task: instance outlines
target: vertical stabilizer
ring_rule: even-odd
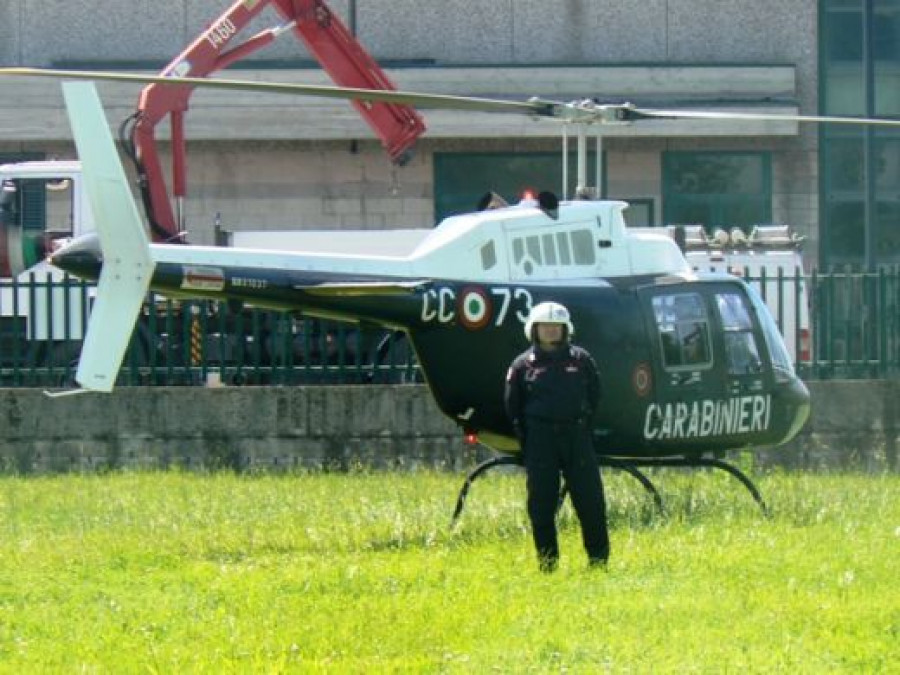
[[[79,157],[82,163],[84,182],[93,212],[101,244],[103,263],[98,288],[75,379],[84,389],[107,392],[112,390],[142,304],[149,286],[155,264],[151,257],[148,239],[115,147],[100,100],[93,82],[69,82],[63,84],[64,97]]]

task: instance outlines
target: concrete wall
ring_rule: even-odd
[[[486,454],[464,446],[457,426],[439,414],[426,388],[420,385],[278,388],[122,388],[112,396],[84,395],[53,400],[34,390],[0,390],[0,470],[21,473],[93,470],[112,468],[238,468],[242,470],[282,470],[303,467],[350,467],[358,464],[392,468],[424,466],[457,469],[470,468]],[[758,462],[765,467],[857,469],[870,471],[899,470],[897,446],[900,435],[900,381],[856,382],[812,382],[813,415],[802,435],[787,447],[758,453]]]
[[[436,411],[433,401],[422,386],[413,385],[384,387],[230,388],[122,388],[112,397],[88,395],[52,400],[35,390],[0,390],[0,460],[7,471],[33,472],[101,469],[107,467],[164,468],[177,466],[191,468],[218,467],[284,469],[303,467],[348,467],[358,463],[380,467],[459,466],[471,459],[472,451],[465,448],[455,426]]]
[[[868,381],[856,381],[826,381],[809,383],[812,399],[812,411],[810,420],[799,436],[789,445],[769,453],[760,452],[758,458],[761,464],[806,469],[849,469],[871,471],[900,470],[900,380]]]

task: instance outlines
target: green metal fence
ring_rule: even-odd
[[[119,384],[131,385],[258,384],[393,383],[419,381],[419,373],[411,348],[404,337],[376,327],[350,325],[210,301],[176,301],[151,293],[141,312],[119,376]],[[24,281],[0,280],[0,387],[38,386],[51,387],[72,385],[95,286],[61,275],[33,274]]]
[[[208,301],[173,301],[151,293],[139,319],[118,382],[124,385],[194,385],[220,381],[225,384],[265,384],[390,383],[420,381],[419,371],[407,340],[377,327],[349,325]],[[804,378],[882,378],[900,375],[900,266],[869,272],[842,271],[804,275],[800,269],[755,277],[744,275],[769,305]],[[57,387],[72,384],[95,287],[66,276],[37,273],[22,280],[0,280],[0,387]]]
[[[822,273],[814,271],[806,276],[800,268],[787,271],[779,269],[776,275],[752,276],[745,272],[745,279],[759,291],[772,313],[785,338],[800,373],[806,379],[844,378],[859,379],[896,377],[900,372],[900,266],[891,266],[868,272],[848,269]]]
[[[816,377],[884,378],[900,375],[900,267],[895,266],[871,272],[834,272],[827,275],[814,273],[811,278],[813,312],[812,330],[815,348],[809,366],[811,374]]]

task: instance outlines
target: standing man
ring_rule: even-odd
[[[589,352],[570,343],[574,329],[568,310],[556,302],[543,302],[533,307],[525,324],[525,335],[533,345],[515,359],[508,370],[505,389],[505,407],[523,451],[527,480],[527,507],[541,571],[552,572],[558,564],[559,553],[555,520],[559,502],[561,473],[564,479],[581,525],[583,540],[590,566],[605,566],[610,550],[603,488],[591,436],[591,417],[600,397],[600,381],[596,365]]]

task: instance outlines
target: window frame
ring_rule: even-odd
[[[650,308],[654,326],[657,336],[657,343],[662,367],[666,372],[677,373],[703,371],[711,370],[715,364],[714,352],[715,346],[712,338],[710,309],[703,294],[699,292],[685,289],[672,292],[655,293],[650,296]],[[658,307],[658,303],[668,298],[676,298],[680,296],[688,296],[696,299],[696,306],[702,310],[702,315],[699,319],[685,318],[676,318],[670,321],[676,328],[675,333],[680,341],[679,346],[682,362],[674,365],[669,363],[667,359],[668,352],[663,338],[665,332],[662,327],[667,323],[660,320],[662,307]],[[696,324],[704,324],[702,334],[705,340],[706,352],[706,358],[702,361],[695,361],[688,363],[685,357],[685,346],[683,339],[686,333],[680,329],[681,325]]]
[[[749,233],[749,229],[754,225],[771,223],[773,186],[772,181],[772,153],[768,151],[733,151],[712,150],[708,151],[666,151],[662,153],[663,220],[665,224],[702,224],[710,234],[716,227],[740,227]],[[761,192],[757,193],[709,192],[700,192],[688,194],[675,191],[676,174],[672,165],[675,161],[690,157],[703,158],[755,158],[760,160],[760,174]],[[725,222],[724,212],[743,202],[749,203],[757,202],[761,209],[757,217],[748,218],[748,222]],[[680,218],[676,212],[683,205],[692,202],[711,206],[711,222],[696,223],[696,219]]]
[[[735,289],[715,290],[714,296],[716,312],[721,323],[723,331],[724,360],[727,373],[732,377],[759,377],[765,367],[754,320],[755,309],[750,298]],[[739,369],[733,355],[730,343],[735,336],[743,336],[741,341],[745,347],[749,346],[748,350],[750,357],[756,361],[755,366]],[[738,323],[731,322],[733,312],[726,317],[721,300],[730,295],[737,300],[742,314]]]

